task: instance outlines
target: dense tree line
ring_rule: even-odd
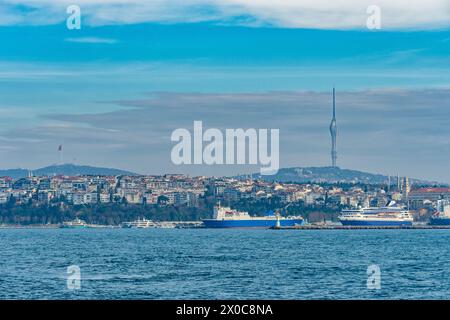
[[[32,202],[25,204],[17,205],[12,202],[0,206],[0,224],[19,224],[23,225],[42,224],[57,224],[79,218],[89,223],[107,225],[117,225],[123,222],[144,218],[157,221],[192,221],[212,217],[213,207],[218,201],[211,195],[200,199],[196,207],[165,205],[141,205],[121,203],[90,205],[69,205],[62,203],[52,203],[45,205],[38,205]],[[222,205],[227,206],[243,211],[247,211],[252,215],[260,216],[264,215],[269,211],[281,211],[281,215],[300,215],[312,222],[335,219],[339,210],[327,208],[325,205],[316,207],[306,206],[300,201],[283,210],[285,206],[278,197],[260,199],[245,199],[238,201],[222,201]]]
[[[57,224],[78,218],[90,223],[106,225],[117,225],[126,221],[132,221],[141,218],[145,218],[160,221],[196,220],[209,217],[211,211],[204,207],[170,206],[161,207],[155,206],[112,204],[103,204],[101,205],[65,206],[40,206],[20,205],[11,207],[5,206],[0,207],[0,224],[20,224],[24,225],[37,224]]]

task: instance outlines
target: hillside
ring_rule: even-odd
[[[31,170],[35,176],[54,175],[66,175],[70,176],[77,175],[135,175],[137,174],[128,171],[112,168],[97,167],[81,165],[69,164],[64,164],[60,165],[53,165],[45,167],[32,170],[29,169],[12,169],[0,170],[0,176],[8,176],[16,179],[19,178],[27,177]]]
[[[338,183],[336,182],[346,183],[383,184],[388,182],[388,176],[380,174],[369,173],[361,171],[346,169],[342,169],[338,167],[295,167],[291,168],[281,168],[276,175],[263,176],[259,174],[253,174],[253,179],[262,179],[268,181],[291,182],[302,183],[306,182],[329,183]],[[438,182],[420,180],[418,179],[410,178],[410,183],[431,185],[436,184]],[[392,184],[396,183],[396,177],[391,177],[391,182]],[[238,176],[238,178],[242,178],[245,176]]]

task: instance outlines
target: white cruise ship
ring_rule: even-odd
[[[393,204],[383,207],[370,207],[351,210],[342,210],[341,214],[339,217],[340,222],[344,225],[351,226],[411,226],[413,221],[413,217],[410,211],[402,207],[393,206]]]

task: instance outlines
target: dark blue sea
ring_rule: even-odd
[[[0,229],[0,298],[5,299],[450,299],[450,230],[227,230],[191,229]],[[379,289],[367,288],[367,269],[369,265],[378,265],[380,273]],[[73,265],[78,266],[80,271],[79,290],[68,284],[67,268]]]

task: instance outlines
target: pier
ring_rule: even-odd
[[[332,225],[305,225],[303,226],[282,227],[278,226],[273,227],[270,229],[277,230],[356,230],[360,229],[364,230],[373,229],[378,229],[382,230],[387,229],[396,229],[394,230],[403,229],[418,229],[422,230],[429,229],[450,229],[450,226],[426,225],[401,226],[354,226]]]

